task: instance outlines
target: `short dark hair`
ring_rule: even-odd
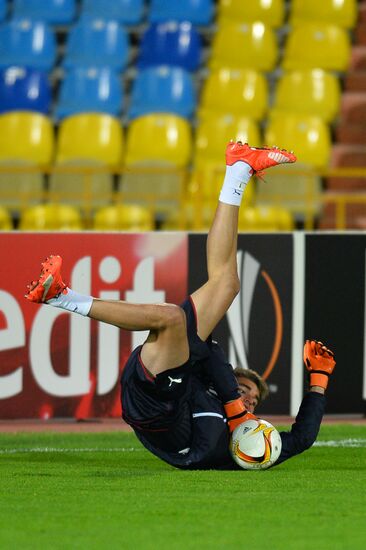
[[[239,367],[234,370],[235,377],[243,377],[247,378],[256,384],[258,388],[259,392],[259,403],[266,399],[269,394],[269,389],[267,384],[263,378],[255,371],[251,369],[247,369]]]

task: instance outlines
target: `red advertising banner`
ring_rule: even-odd
[[[171,302],[180,304],[187,296],[188,262],[188,236],[181,234],[165,233],[127,234],[96,234],[92,233],[64,234],[50,234],[8,233],[0,236],[0,418],[42,418],[63,417],[84,418],[120,416],[119,387],[120,372],[131,351],[147,337],[145,332],[132,333],[76,315],[72,315],[59,309],[30,303],[24,297],[26,286],[40,272],[40,262],[51,253],[63,256],[63,274],[65,282],[77,292],[103,299],[119,299],[137,303]]]

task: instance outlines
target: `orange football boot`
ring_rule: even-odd
[[[34,281],[29,285],[27,287],[29,292],[24,296],[29,300],[38,303],[43,303],[55,297],[66,290],[67,286],[62,279],[61,272],[62,258],[57,255],[55,256],[51,255],[41,264],[42,269],[38,279]]]
[[[236,142],[230,141],[226,148],[226,164],[230,166],[239,161],[242,161],[248,164],[252,169],[254,173],[261,172],[266,169],[275,166],[287,163],[294,163],[297,159],[293,152],[289,152],[284,149],[280,149],[276,147],[261,147],[263,148],[250,147],[247,143],[243,144],[240,141]]]

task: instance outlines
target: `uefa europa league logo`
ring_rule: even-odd
[[[245,251],[239,250],[237,254],[238,273],[241,284],[241,291],[236,297],[227,313],[227,319],[230,333],[228,350],[229,362],[234,365],[239,365],[244,368],[255,368],[255,366],[251,366],[248,361],[249,347],[249,329],[255,288],[259,277],[263,278],[269,290],[273,305],[275,316],[275,335],[271,353],[264,371],[261,376],[266,380],[273,369],[277,360],[281,345],[283,330],[283,313],[278,291],[274,283],[268,273],[262,269],[260,264],[252,255]]]

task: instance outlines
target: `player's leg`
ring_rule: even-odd
[[[184,312],[179,306],[172,304],[133,304],[122,301],[108,301],[82,295],[68,288],[62,279],[61,272],[62,260],[60,256],[49,256],[42,265],[42,270],[39,278],[30,285],[26,297],[31,301],[43,303],[75,313],[131,331],[146,330],[150,331],[148,338],[141,351],[141,358],[148,370],[154,375],[169,369],[174,368],[186,362],[189,355],[189,350],[186,329],[186,320]]]
[[[197,331],[201,339],[205,340],[225,314],[240,288],[237,272],[236,256],[237,252],[237,236],[239,208],[244,190],[253,173],[281,164],[296,161],[296,157],[292,153],[276,148],[251,148],[246,144],[230,142],[226,149],[226,173],[213,222],[208,235],[207,244],[207,257],[208,281],[200,288],[191,295],[197,312]]]

